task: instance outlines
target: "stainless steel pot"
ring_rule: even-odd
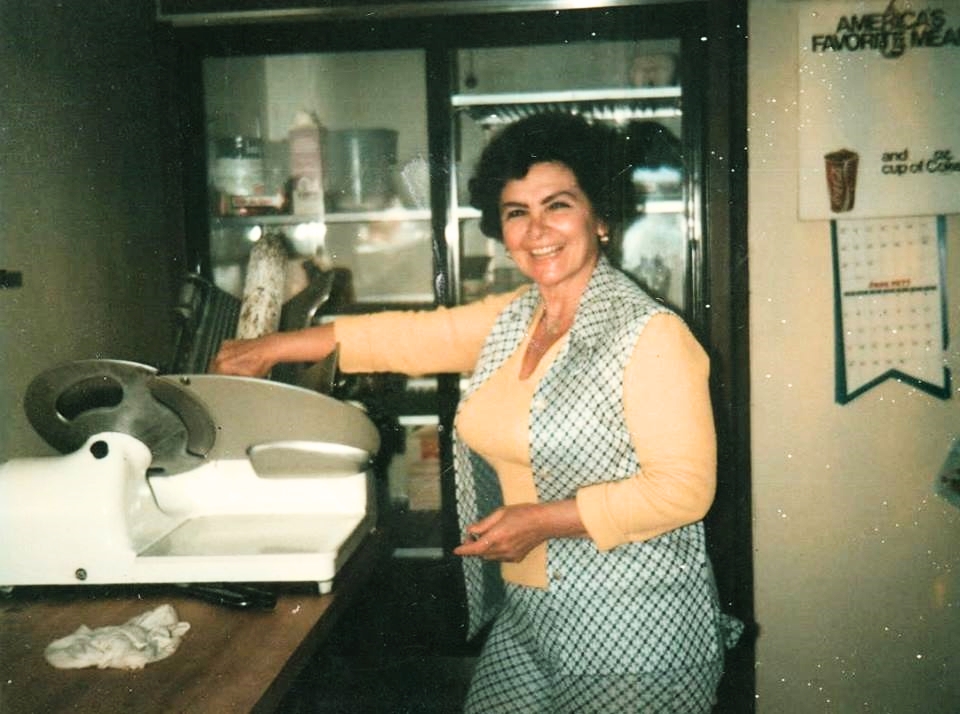
[[[394,174],[397,159],[397,131],[389,129],[364,129],[336,130],[325,132],[323,155],[326,199],[335,210],[348,211],[377,210],[387,207],[395,195]]]

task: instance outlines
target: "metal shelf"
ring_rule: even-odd
[[[667,214],[684,213],[685,209],[685,204],[681,198],[668,198],[652,197],[647,199],[637,207],[638,214]],[[454,212],[455,217],[460,220],[480,219],[482,213],[473,207],[457,207]]]
[[[314,223],[334,224],[339,223],[364,223],[418,221],[430,221],[431,211],[427,209],[390,208],[379,211],[351,212],[328,212],[321,216],[277,214],[242,216],[212,216],[213,226],[224,228],[232,227],[269,226],[281,226]]]
[[[677,117],[682,115],[682,89],[678,86],[643,88],[619,88],[541,92],[529,92],[486,94],[457,94],[450,97],[453,109],[462,111],[485,128],[509,123],[533,114],[549,111],[571,111],[596,120],[616,122],[624,122],[633,120]]]

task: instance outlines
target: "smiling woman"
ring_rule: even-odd
[[[457,511],[464,540],[453,552],[462,557],[472,637],[493,621],[470,688],[466,712],[682,711],[689,714],[710,712],[723,666],[723,648],[736,640],[739,624],[721,615],[707,555],[702,519],[712,503],[715,487],[716,449],[706,354],[681,320],[613,266],[604,249],[621,226],[623,199],[632,189],[616,132],[573,115],[543,114],[520,120],[496,135],[482,155],[470,190],[485,233],[501,241],[532,284],[464,306],[417,312],[391,312],[340,318],[328,325],[225,345],[215,365],[221,371],[264,370],[278,361],[320,360],[339,343],[341,369],[346,372],[471,372],[455,421]]]

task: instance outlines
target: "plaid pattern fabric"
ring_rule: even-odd
[[[506,603],[491,632],[474,674],[465,709],[466,714],[522,713],[527,714],[603,714],[631,712],[649,714],[708,714],[715,703],[715,691],[723,669],[722,658],[687,668],[665,672],[588,675],[566,674],[559,672],[555,663],[538,647],[543,628],[566,626],[556,622],[557,608],[551,603],[552,593],[508,584]]]
[[[701,522],[696,522],[645,542],[625,544],[601,554],[589,539],[556,539],[548,542],[548,607],[527,622],[537,625],[520,633],[516,618],[512,626],[499,620],[494,630],[512,633],[504,639],[548,663],[537,670],[566,681],[614,678],[618,683],[644,681],[626,675],[691,671],[721,660],[726,620],[720,615]],[[630,476],[640,470],[622,414],[623,374],[635,343],[650,317],[665,310],[602,257],[583,296],[567,341],[538,387],[531,404],[530,423],[532,472],[541,502],[571,498],[580,486]],[[501,366],[522,340],[541,297],[535,286],[505,309],[491,332],[465,394],[469,395]],[[495,472],[463,443],[456,443],[456,468],[459,518],[463,528],[503,503]],[[502,608],[504,591],[497,564],[466,557],[463,563],[470,615],[470,634],[474,634]],[[479,683],[491,657],[499,660],[497,639],[492,637],[481,660]],[[636,701],[635,686],[623,684],[625,700]]]

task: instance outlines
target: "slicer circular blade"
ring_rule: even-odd
[[[92,359],[65,363],[46,370],[33,379],[26,390],[24,408],[31,425],[48,444],[65,454],[79,449],[94,434],[106,432],[119,432],[135,437],[149,448],[153,457],[151,468],[168,473],[177,473],[197,467],[212,447],[216,437],[216,428],[203,402],[190,392],[157,377],[156,368],[134,362],[103,359]]]

